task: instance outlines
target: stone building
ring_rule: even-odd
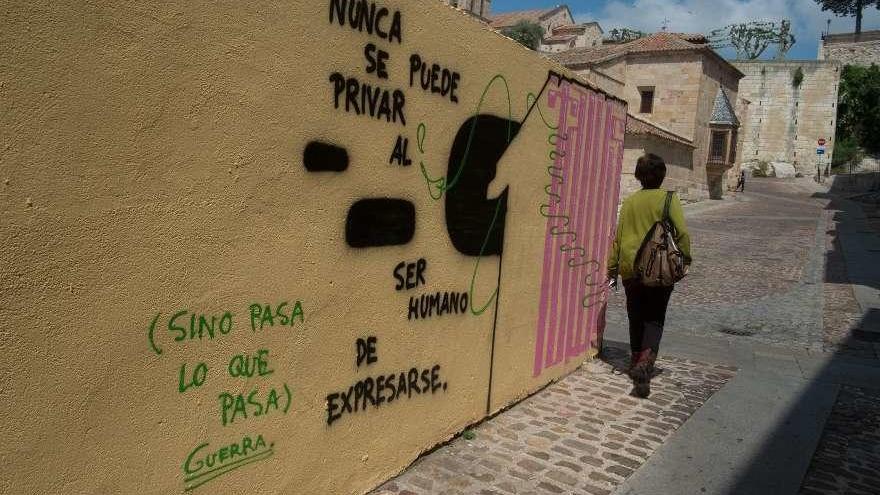
[[[663,187],[669,190],[676,190],[686,199],[694,200],[701,199],[699,194],[695,194],[692,177],[692,164],[695,148],[692,141],[687,139],[644,119],[628,114],[624,147],[624,165],[621,177],[621,199],[627,195],[641,188],[641,186],[634,176],[634,170],[637,159],[647,153],[652,153],[662,157],[667,165],[667,174]]]
[[[491,0],[445,0],[449,5],[472,14],[485,20],[489,19],[491,12]]]
[[[817,60],[825,60],[838,62],[842,65],[854,65],[869,66],[873,64],[880,65],[880,30],[864,31],[858,35],[854,33],[834,34],[823,35],[820,41]]]
[[[628,102],[630,114],[638,119],[642,125],[651,125],[661,130],[660,134],[671,134],[676,147],[684,143],[694,147],[689,161],[682,166],[690,171],[678,177],[676,186],[686,198],[697,200],[707,197],[720,198],[739,162],[738,141],[739,121],[734,103],[738,101],[739,81],[744,74],[709,47],[704,36],[660,32],[632,42],[571,50],[551,56],[604,90],[618,95]],[[633,150],[640,149],[642,142],[636,143],[628,136]],[[628,160],[624,164],[625,173],[635,165]],[[665,154],[678,157],[681,150],[677,149]]]
[[[538,50],[544,52],[555,53],[575,48],[592,47],[601,45],[604,32],[598,23],[594,22],[576,24],[568,5],[559,5],[553,8],[510,12],[496,15],[491,20],[491,26],[497,30],[501,30],[512,27],[518,23],[524,21],[532,22],[541,26],[545,33]]]
[[[569,50],[575,48],[596,47],[602,44],[602,39],[604,32],[601,27],[597,22],[591,22],[575,25],[564,25],[553,28],[549,35],[545,35],[539,50],[544,52],[555,53]]]
[[[841,67],[839,63],[831,61],[753,61],[734,61],[734,65],[746,76],[740,81],[739,96],[751,102],[748,117],[744,124],[742,158],[743,162],[785,162],[793,165],[796,171],[805,175],[815,173],[818,160],[816,150],[819,139],[826,139],[826,154],[824,160],[830,160],[834,150],[838,93]]]
[[[544,30],[546,35],[552,33],[554,28],[561,26],[569,26],[575,24],[571,11],[567,5],[559,5],[552,8],[509,12],[496,15],[492,17],[490,23],[493,28],[499,30],[511,27],[522,21],[527,21],[535,23],[541,26]]]

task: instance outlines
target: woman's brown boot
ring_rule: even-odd
[[[646,398],[650,395],[650,382],[651,376],[649,372],[649,365],[653,352],[649,349],[639,353],[635,366],[632,369],[630,376],[632,378],[634,386],[633,392],[637,397]]]

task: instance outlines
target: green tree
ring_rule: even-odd
[[[840,85],[837,124],[837,139],[838,143],[849,139],[854,141],[861,147],[873,152],[880,152],[880,68],[876,64],[869,67],[846,66],[842,72]]]
[[[791,24],[789,20],[782,20],[778,22],[768,22],[756,21],[738,24],[733,24],[711,31],[709,35],[710,46],[715,49],[734,48],[738,59],[753,60],[759,58],[770,45],[777,45],[777,59],[784,59],[787,53],[795,43],[796,39],[791,32]]]
[[[862,159],[864,158],[864,154],[858,143],[854,138],[848,136],[841,139],[838,137],[834,150],[832,165],[836,172],[847,172],[847,166],[850,172],[853,167],[861,163]]]
[[[543,38],[545,32],[542,26],[536,23],[526,20],[522,20],[513,26],[502,30],[503,34],[515,40],[525,46],[533,50],[537,50]]]
[[[608,39],[614,42],[627,42],[642,38],[647,35],[643,32],[638,30],[634,30],[629,28],[613,28],[609,33],[610,35]]]
[[[867,7],[874,6],[880,10],[880,0],[814,0],[822,6],[822,11],[831,11],[840,16],[856,16],[856,24],[855,33],[861,33],[863,14],[863,10]]]

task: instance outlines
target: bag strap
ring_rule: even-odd
[[[674,192],[672,191],[667,191],[664,208],[663,215],[663,222],[670,222],[670,207]]]

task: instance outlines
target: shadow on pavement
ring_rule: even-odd
[[[866,452],[880,453],[880,422],[877,409],[848,407],[841,390],[876,398],[873,403],[880,404],[880,383],[859,379],[865,372],[880,365],[877,360],[857,359],[845,354],[847,349],[864,347],[879,341],[880,332],[880,309],[862,307],[862,318],[849,329],[849,335],[837,343],[837,350],[814,370],[803,370],[809,382],[785,415],[752,458],[748,467],[738,475],[735,484],[727,493],[731,495],[829,494],[833,493],[872,494],[880,493],[880,471],[876,464],[864,466],[865,461],[878,462],[880,458],[866,458]],[[831,194],[817,194],[813,196],[830,199],[827,209],[836,210],[835,218],[844,229],[852,229],[854,222],[858,225],[854,231],[837,231],[832,250],[826,254],[824,282],[831,283],[860,285],[874,291],[880,290],[880,279],[867,264],[871,261],[863,254],[854,254],[850,238],[842,242],[842,236],[856,235],[877,236],[877,232],[863,230],[861,206],[842,197],[832,188]],[[823,433],[817,449],[806,464],[806,456],[792,452],[791,445],[800,442],[807,428],[819,428]],[[820,397],[829,397],[829,387],[833,388],[834,404],[830,414],[804,418],[804,412]],[[832,259],[842,255],[848,265],[847,271],[829,270]],[[859,447],[858,440],[862,434],[873,434],[872,441]],[[873,264],[880,267],[880,253],[873,256]],[[794,483],[798,473],[806,473],[798,484]],[[838,425],[837,431],[830,432],[827,425]],[[840,414],[847,414],[845,421],[841,421]],[[863,428],[874,429],[871,433]]]

